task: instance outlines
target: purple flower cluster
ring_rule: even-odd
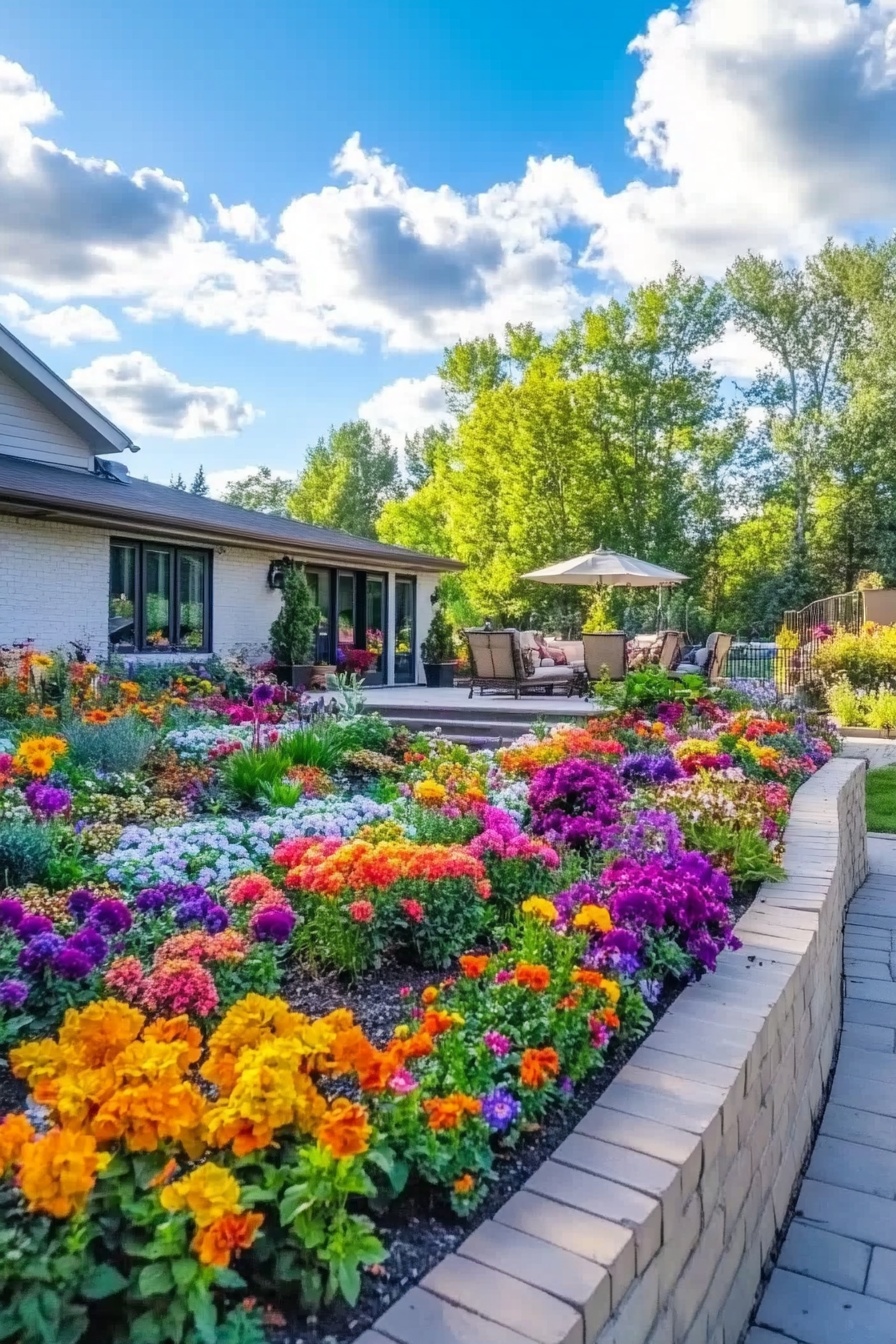
[[[173,882],[166,882],[155,887],[142,889],[137,895],[134,902],[136,908],[141,914],[157,915],[172,907],[174,920],[178,927],[185,928],[192,924],[201,924],[209,934],[220,932],[229,925],[229,915],[225,908],[214,901],[200,884],[181,885]]]
[[[261,905],[252,916],[250,922],[250,930],[257,941],[284,944],[289,940],[296,923],[296,915],[290,907],[284,904]]]
[[[620,809],[628,794],[613,767],[577,758],[542,768],[533,778],[529,792],[533,831],[554,843],[561,843],[577,848],[611,848],[620,834]]]
[[[470,841],[468,848],[472,856],[483,859],[493,857],[505,860],[538,858],[547,868],[554,869],[560,866],[560,855],[543,840],[534,840],[524,832],[518,820],[503,808],[487,805],[477,811],[484,829]]]
[[[21,944],[17,959],[18,967],[28,975],[36,976],[48,969],[67,981],[83,980],[105,961],[109,954],[107,937],[125,932],[131,927],[132,915],[124,902],[113,898],[99,899],[86,888],[71,892],[68,902],[69,912],[82,926],[68,938],[57,932],[51,919],[43,915],[26,913],[23,904],[14,898],[0,898],[0,927],[13,932]],[[0,985],[0,1007],[16,1007],[21,981],[2,981]]]
[[[24,796],[33,813],[39,818],[45,819],[66,814],[71,807],[72,795],[67,789],[54,786],[39,780],[35,780],[24,789]]]
[[[671,934],[702,969],[714,970],[719,951],[738,945],[732,934],[731,887],[727,874],[713,866],[703,854],[688,850],[668,860],[655,855],[639,860],[628,857],[618,858],[605,869],[598,880],[598,887],[616,925],[648,937],[651,930]]]
[[[627,756],[623,759],[620,770],[621,779],[628,786],[656,786],[670,784],[683,777],[684,772],[672,756],[665,752],[660,753],[638,752]]]
[[[27,984],[21,980],[13,979],[5,979],[0,982],[0,1008],[4,1008],[14,1010],[22,1007],[27,999],[29,991]]]
[[[621,852],[630,858],[642,860],[651,855],[658,855],[667,859],[677,858],[684,850],[684,840],[679,821],[674,814],[660,810],[646,809],[637,813],[634,821],[627,825],[618,846]]]
[[[493,1131],[501,1133],[507,1131],[520,1117],[522,1110],[521,1103],[505,1087],[498,1087],[482,1098],[482,1116],[486,1123]]]

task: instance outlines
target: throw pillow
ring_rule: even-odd
[[[568,660],[565,651],[558,645],[545,640],[545,649],[547,657],[550,658],[555,666],[568,666]]]

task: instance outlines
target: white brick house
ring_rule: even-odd
[[[366,648],[379,656],[369,679],[387,684],[424,680],[418,649],[431,620],[432,595],[441,573],[461,568],[456,562],[225,504],[142,480],[130,474],[115,455],[140,451],[132,441],[0,325],[0,646],[32,638],[42,650],[82,645],[98,658],[115,651],[128,660],[197,659],[204,653],[267,655],[269,629],[282,600],[277,586],[284,562],[303,564],[322,608],[317,653],[319,662],[336,662],[338,648]]]

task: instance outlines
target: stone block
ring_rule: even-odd
[[[549,1159],[526,1182],[524,1189],[593,1215],[597,1215],[631,1229],[635,1237],[636,1259],[636,1273],[641,1274],[660,1247],[662,1228],[662,1208],[657,1200],[601,1177],[590,1175]]]
[[[871,1252],[870,1246],[828,1231],[820,1227],[794,1220],[791,1224],[779,1255],[777,1266],[856,1292],[863,1292]]]
[[[757,1323],[807,1344],[889,1344],[896,1338],[896,1306],[778,1268],[773,1274],[761,1299],[757,1313]]]
[[[807,1172],[809,1178],[835,1186],[840,1186],[896,1200],[896,1152],[889,1152],[861,1143],[845,1141],[823,1133],[817,1137]]]
[[[677,1097],[654,1086],[636,1085],[622,1081],[621,1073],[605,1091],[601,1099],[601,1107],[617,1110],[624,1114],[654,1121],[688,1131],[699,1136],[703,1140],[704,1161],[713,1160],[718,1153],[721,1142],[722,1124],[721,1104],[681,1096]]]
[[[830,1098],[833,1102],[896,1118],[896,1083],[883,1083],[876,1080],[843,1075],[837,1069],[831,1089]]]
[[[713,1085],[739,1096],[743,1094],[743,1084],[746,1071],[744,1063],[737,1067],[715,1063],[705,1059],[688,1057],[665,1051],[660,1043],[654,1044],[656,1037],[651,1035],[637,1052],[637,1063],[641,1067],[683,1079]]]
[[[890,1028],[865,1024],[853,1023],[845,1023],[842,1030],[841,1041],[843,1047],[859,1047],[866,1050],[876,1050],[881,1052],[892,1053],[896,1050],[896,1030]]]
[[[411,1289],[385,1312],[376,1323],[377,1329],[397,1344],[464,1344],[532,1344],[532,1336],[521,1333],[457,1307],[440,1297],[416,1287]]]
[[[896,1084],[896,1055],[891,1055],[875,1050],[869,1050],[844,1042],[841,1047],[837,1068],[838,1077],[855,1077],[873,1079],[880,1082]]]
[[[553,1200],[523,1190],[513,1195],[495,1214],[495,1221],[514,1228],[538,1239],[572,1252],[605,1267],[610,1275],[613,1310],[623,1296],[635,1276],[635,1239],[632,1231],[608,1220],[558,1203]]]
[[[683,1199],[696,1189],[702,1165],[702,1141],[692,1133],[675,1127],[671,1124],[631,1115],[606,1107],[599,1101],[581,1120],[576,1130],[589,1136],[678,1167],[681,1174]]]
[[[666,1239],[672,1234],[681,1210],[682,1202],[680,1169],[676,1166],[648,1156],[574,1131],[554,1152],[553,1160],[611,1180],[618,1184],[631,1188],[659,1200],[663,1209],[663,1235]]]
[[[870,1267],[864,1290],[866,1294],[896,1304],[896,1253],[886,1248],[874,1247],[871,1253]]]
[[[751,1243],[748,1235],[744,1253],[725,1301],[720,1309],[712,1336],[713,1344],[739,1344],[751,1315],[760,1283],[762,1267],[758,1243]]]
[[[896,1201],[819,1182],[806,1178],[803,1183],[798,1200],[797,1217],[847,1237],[896,1250]]]
[[[717,1208],[707,1223],[694,1251],[681,1273],[673,1293],[672,1302],[674,1317],[675,1338],[685,1340],[692,1329],[722,1255],[724,1223],[724,1216],[722,1210]]]
[[[660,1298],[663,1303],[668,1299],[683,1267],[697,1243],[703,1223],[703,1211],[700,1196],[695,1193],[688,1201],[683,1211],[673,1238],[664,1242],[658,1258],[660,1281]]]
[[[829,1101],[822,1120],[821,1132],[842,1139],[896,1152],[896,1127],[888,1117]]]
[[[645,1344],[652,1332],[659,1313],[659,1265],[654,1261],[643,1275],[636,1279],[619,1308],[600,1336],[601,1344]]]
[[[421,1288],[488,1321],[492,1321],[540,1344],[584,1344],[584,1326],[581,1314],[560,1299],[480,1263],[450,1254],[422,1279]]]
[[[504,1224],[488,1221],[479,1226],[458,1249],[457,1255],[476,1261],[560,1298],[581,1314],[584,1320],[586,1342],[591,1340],[608,1320],[611,1310],[611,1282],[607,1270],[599,1264],[530,1236]]]

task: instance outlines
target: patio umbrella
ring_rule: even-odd
[[[592,552],[524,574],[523,578],[550,584],[591,586],[670,587],[687,580],[687,576],[672,570],[600,546]]]

